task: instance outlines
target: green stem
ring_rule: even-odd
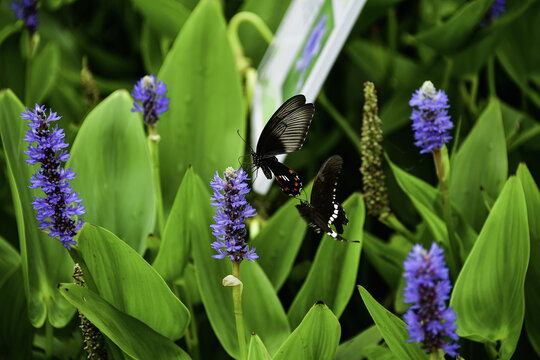
[[[249,60],[244,56],[244,52],[240,41],[238,32],[240,24],[243,22],[247,22],[253,25],[258,31],[267,43],[270,44],[274,36],[272,32],[263,20],[257,15],[251,12],[245,11],[241,11],[232,17],[229,22],[228,31],[228,35],[237,64],[238,69],[241,74],[244,74],[249,67]]]
[[[53,357],[53,349],[54,343],[53,328],[48,319],[46,319],[45,324],[45,335],[46,339],[45,344],[45,354],[47,359],[52,359]]]
[[[494,63],[494,58],[495,57],[491,56],[488,58],[487,67],[487,73],[488,83],[489,93],[491,97],[496,96],[496,89]]]
[[[455,237],[450,198],[447,183],[447,177],[445,173],[445,167],[443,163],[443,159],[441,149],[433,150],[433,154],[437,175],[439,182],[442,201],[442,205],[443,217],[447,228],[449,247],[448,245],[449,256],[445,257],[449,263],[450,271],[453,279],[455,280],[459,271],[460,259],[460,253],[457,244],[457,240]]]
[[[245,334],[242,307],[242,283],[232,288],[233,293],[234,311],[236,323],[236,327],[239,346],[240,356],[241,360],[247,360],[247,350]],[[233,276],[240,280],[240,262],[234,261],[233,264]]]
[[[320,103],[331,116],[334,120],[341,128],[345,134],[349,139],[355,146],[359,154],[363,153],[362,152],[362,147],[361,138],[352,127],[348,122],[338,111],[331,103],[322,90],[319,95],[318,99]]]
[[[434,351],[430,353],[430,355],[429,359],[432,360],[444,360],[444,353],[441,351]]]
[[[159,148],[158,144],[160,139],[160,137],[156,130],[155,125],[149,126],[148,144],[150,152],[152,165],[152,170],[155,196],[156,200],[156,215],[157,219],[155,231],[159,236],[163,236],[164,226],[164,218],[163,201],[162,194],[160,177],[159,156]]]
[[[439,24],[441,22],[440,13],[440,0],[434,0],[433,3],[433,8],[434,14],[433,18],[435,19],[435,24]]]
[[[194,309],[192,299],[189,292],[187,288],[186,282],[183,280],[172,285],[175,294],[187,307],[191,315],[190,323],[185,335],[185,339],[187,347],[187,349],[193,360],[197,360],[200,359],[199,343],[198,339],[198,335]],[[180,288],[180,295],[177,288],[177,287]]]
[[[28,51],[26,64],[25,83],[25,105],[30,106],[34,104],[29,104],[30,100],[31,100],[29,96],[30,92],[31,82],[31,73],[33,57],[36,49],[37,39],[37,35],[35,34],[32,35],[28,34],[28,42],[27,40],[28,47]]]

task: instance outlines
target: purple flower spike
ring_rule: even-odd
[[[457,356],[458,343],[459,338],[456,332],[456,316],[451,307],[446,307],[445,301],[449,299],[449,294],[452,287],[448,278],[448,271],[444,262],[443,250],[433,243],[428,253],[421,245],[415,244],[404,263],[406,286],[404,290],[404,303],[413,303],[404,316],[410,338],[408,342],[420,342],[427,353],[437,352],[439,348],[453,357]]]
[[[132,112],[143,112],[143,120],[150,126],[154,126],[159,119],[159,115],[168,110],[169,99],[165,95],[167,92],[167,87],[162,81],[156,82],[156,77],[153,75],[146,75],[140,79],[134,87],[133,91],[131,94],[135,100],[133,105]]]
[[[249,179],[246,173],[241,167],[238,171],[229,166],[224,173],[224,179],[221,179],[217,171],[215,175],[214,180],[210,183],[215,192],[211,198],[212,204],[216,209],[215,224],[211,225],[213,233],[217,240],[210,245],[219,253],[212,256],[217,259],[223,259],[226,255],[234,262],[240,262],[245,258],[250,261],[254,261],[259,257],[255,252],[255,248],[250,249],[245,240],[246,232],[244,221],[245,219],[256,215],[256,211],[252,207],[245,199],[245,195],[250,192],[248,185],[245,181]]]
[[[499,18],[502,14],[506,12],[506,10],[505,6],[506,0],[495,0],[493,4],[486,14],[484,18],[480,24],[480,26],[484,27],[488,25],[495,20]]]
[[[13,0],[11,7],[15,14],[16,20],[23,19],[25,28],[26,26],[32,35],[37,31],[38,25],[38,15],[37,4],[38,0]]]
[[[440,90],[436,90],[431,81],[425,81],[421,88],[416,91],[408,104],[413,108],[411,119],[413,122],[412,127],[415,133],[415,145],[421,148],[420,153],[428,153],[434,150],[439,149],[452,138],[448,132],[453,126],[447,111],[449,107],[448,102],[448,98],[444,91]]]
[[[55,112],[50,111],[48,118],[46,114],[46,108],[36,104],[33,111],[28,110],[20,115],[24,120],[31,120],[28,124],[31,129],[27,131],[24,140],[29,143],[28,150],[24,152],[30,157],[25,161],[31,165],[41,163],[40,167],[30,180],[30,189],[40,188],[46,194],[44,198],[34,196],[33,207],[38,212],[37,219],[40,223],[40,229],[48,229],[51,237],[58,238],[67,249],[76,244],[73,238],[83,225],[82,218],[75,221],[72,217],[76,215],[81,217],[85,212],[85,207],[81,205],[81,200],[69,185],[70,181],[75,178],[75,174],[70,168],[64,169],[61,163],[67,161],[71,155],[64,150],[68,145],[64,141],[65,134],[62,129],[55,128],[51,130],[49,123],[60,119]]]

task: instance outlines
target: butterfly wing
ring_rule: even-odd
[[[304,95],[297,95],[292,97],[282,104],[272,116],[262,131],[256,146],[256,155],[260,158],[271,157],[280,154],[296,152],[303,146],[310,125],[314,114],[314,106],[310,103],[306,104],[306,100]]]
[[[271,158],[262,160],[261,167],[263,170],[268,169],[274,174],[277,181],[280,187],[283,192],[290,196],[298,196],[303,187],[302,183],[298,176],[294,171],[278,161],[276,157]]]
[[[322,165],[316,177],[313,187],[311,197],[311,204],[318,212],[328,226],[334,224],[338,233],[343,233],[343,225],[346,225],[349,221],[341,204],[337,203],[335,199],[335,193],[337,182],[337,178],[341,170],[343,161],[339,155],[333,155]]]
[[[335,231],[331,229],[327,222],[326,218],[310,204],[306,202],[302,202],[296,206],[301,216],[308,224],[311,227],[318,233],[324,232],[336,240],[341,241],[348,242],[348,240],[344,238]]]

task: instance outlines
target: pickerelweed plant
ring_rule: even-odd
[[[32,35],[37,31],[38,27],[38,10],[37,8],[38,0],[13,0],[11,4],[11,8],[14,12],[17,20],[23,20],[24,25]]]
[[[70,180],[75,179],[75,174],[70,168],[64,169],[61,164],[67,161],[71,155],[64,150],[69,145],[64,142],[65,132],[57,126],[51,128],[49,123],[60,119],[56,112],[50,111],[49,116],[46,115],[46,108],[36,104],[34,110],[28,110],[21,114],[21,118],[31,121],[27,124],[30,128],[26,133],[25,141],[29,143],[28,150],[24,152],[30,157],[26,161],[29,165],[41,164],[39,168],[30,180],[32,189],[41,188],[45,194],[45,197],[34,197],[33,206],[37,212],[37,219],[40,223],[40,229],[47,229],[49,236],[59,239],[65,248],[69,249],[77,243],[73,238],[83,225],[83,220],[74,218],[85,214],[85,207],[81,205],[82,201],[70,185]]]
[[[249,179],[246,172],[242,168],[236,170],[229,166],[224,173],[223,179],[216,173],[211,183],[214,193],[211,198],[212,204],[216,209],[216,214],[214,218],[216,224],[210,225],[217,240],[210,245],[219,253],[211,257],[218,259],[229,258],[233,265],[233,274],[224,280],[224,285],[233,286],[233,300],[240,354],[242,359],[246,359],[247,351],[244,334],[244,324],[242,308],[242,284],[240,280],[240,264],[244,258],[254,262],[258,257],[254,248],[250,249],[245,239],[247,234],[245,220],[256,215],[255,209],[246,201],[245,196],[251,191],[246,181]]]
[[[415,92],[408,104],[413,108],[411,117],[415,140],[415,145],[421,149],[420,154],[432,152],[440,188],[443,208],[443,215],[447,229],[449,241],[449,247],[451,263],[450,269],[452,274],[456,276],[460,263],[458,245],[454,235],[454,229],[449,194],[448,183],[450,168],[450,164],[447,149],[445,145],[451,138],[449,131],[453,128],[453,124],[448,113],[449,104],[447,94],[442,90],[437,90],[431,81],[425,81],[420,89]]]
[[[166,96],[167,90],[167,86],[161,81],[156,82],[156,77],[153,75],[145,75],[135,84],[131,96],[135,99],[133,105],[132,112],[143,112],[143,119],[149,130],[148,135],[148,145],[151,156],[153,177],[154,181],[154,189],[156,200],[156,206],[157,210],[156,215],[157,219],[155,232],[161,235],[163,234],[165,223],[163,205],[163,199],[161,187],[161,182],[159,160],[159,149],[158,145],[160,138],[156,128],[156,125],[159,119],[159,115],[168,110],[169,100]]]

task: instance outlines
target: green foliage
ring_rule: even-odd
[[[515,350],[521,331],[525,309],[524,285],[528,262],[530,245],[525,197],[519,178],[511,177],[507,182],[492,209],[461,271],[452,294],[451,303],[457,315],[458,334],[479,341],[495,342],[502,341],[499,352],[501,359],[510,359]],[[500,281],[504,278],[509,278],[513,281]]]
[[[361,243],[340,243],[311,231],[295,209],[299,199],[284,197],[274,183],[267,194],[247,194],[247,199],[259,213],[246,224],[248,244],[260,255],[256,262],[242,261],[240,268],[243,319],[237,318],[231,289],[221,281],[233,272],[229,259],[214,259],[210,179],[230,166],[244,168],[253,179],[248,158],[250,140],[251,82],[266,50],[285,51],[269,45],[266,27],[275,33],[292,0],[249,0],[229,1],[207,0],[106,1],[40,0],[39,29],[33,38],[9,8],[11,0],[0,1],[0,225],[0,355],[10,359],[48,358],[77,359],[86,358],[77,309],[105,335],[107,352],[112,359],[242,359],[238,336],[244,340],[247,359],[425,359],[429,357],[419,344],[411,342],[401,315],[409,306],[403,302],[403,262],[414,243],[441,243],[453,286],[450,303],[456,312],[461,356],[467,359],[530,359],[540,356],[540,203],[538,156],[540,151],[540,53],[534,50],[540,36],[540,1],[506,1],[506,10],[499,19],[484,21],[494,0],[367,1],[323,85],[324,101],[313,100],[316,112],[303,148],[284,160],[306,182],[314,177],[325,159],[337,153],[345,159],[336,192],[350,220],[342,236]],[[37,103],[57,111],[71,158],[67,165],[77,174],[70,184],[86,208],[76,247],[69,252],[40,229],[31,201],[44,192],[28,187],[37,166],[27,165],[25,133],[29,128],[19,114]],[[375,83],[382,122],[385,173],[392,213],[387,219],[365,218],[357,145],[362,123],[362,85],[366,80]],[[449,96],[452,139],[442,151],[452,155],[441,163],[447,183],[439,184],[431,154],[419,154],[411,130],[411,96],[427,79]],[[166,83],[169,107],[156,124],[156,138],[133,109],[132,86],[147,73]],[[161,185],[165,228],[155,227],[160,200],[155,185]],[[81,264],[85,287],[73,283],[73,262]],[[160,163],[153,163],[149,145],[158,143]],[[307,201],[312,188],[309,183],[299,198]],[[237,321],[243,321],[243,329],[237,334]]]

